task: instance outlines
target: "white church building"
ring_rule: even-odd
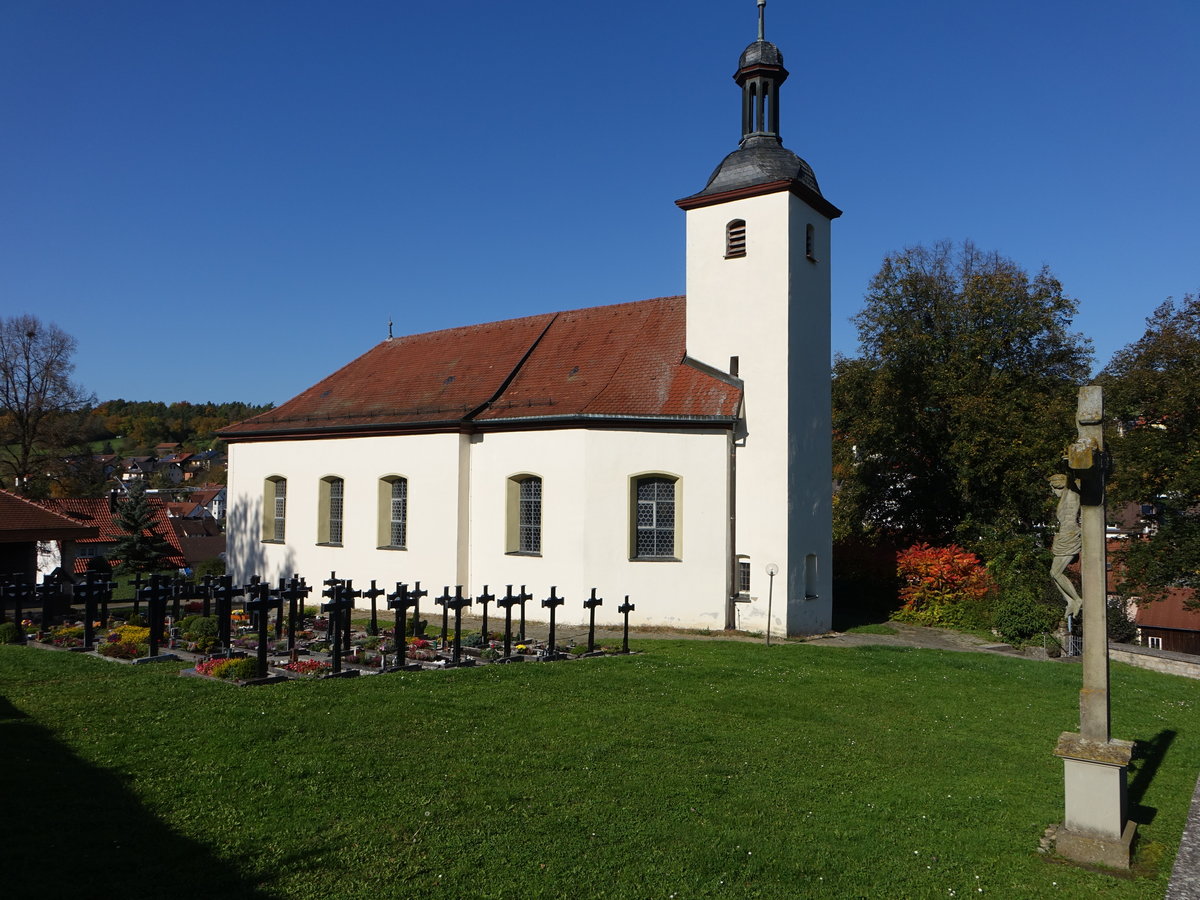
[[[766,630],[769,598],[773,633],[802,634],[827,631],[831,618],[830,224],[841,212],[823,197],[810,166],[781,144],[779,95],[787,74],[779,48],[763,38],[760,4],[759,38],[743,51],[737,69],[743,137],[700,192],[676,202],[686,212],[686,295],[572,310],[388,339],[280,407],[229,428],[228,557],[234,578],[302,576],[317,585],[332,572],[361,586],[421,582],[432,598],[460,584],[467,595],[527,586],[530,619],[548,618],[539,601],[554,589],[567,601],[555,614],[560,623],[587,621],[583,602],[594,588],[604,600],[596,619],[614,623],[626,594],[636,608],[631,622],[693,628]]]

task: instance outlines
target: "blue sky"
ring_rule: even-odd
[[[0,316],[31,311],[78,338],[76,377],[102,399],[284,401],[386,337],[389,316],[398,334],[684,292],[684,215],[672,201],[697,191],[739,137],[740,95],[730,75],[757,29],[755,0],[678,0],[553,3],[224,0],[18,0],[0,6]],[[1081,304],[1075,326],[1094,340],[1098,365],[1142,333],[1146,316],[1166,297],[1200,290],[1197,78],[1200,8],[1195,2],[1046,0],[814,3],[768,0],[767,37],[780,45],[791,75],[780,98],[784,142],[813,166],[825,195],[845,212],[834,224],[834,349],[855,353],[854,315],[884,254],[911,244],[967,238],[1034,271],[1046,263]]]

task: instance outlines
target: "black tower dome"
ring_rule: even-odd
[[[685,209],[733,198],[729,194],[740,196],[786,189],[792,190],[813,207],[832,219],[842,213],[822,196],[813,171],[805,161],[783,146],[779,126],[779,89],[788,76],[779,47],[764,38],[765,0],[759,0],[759,37],[742,52],[734,79],[742,91],[741,139],[739,149],[728,155],[715,170],[703,191],[676,202]]]

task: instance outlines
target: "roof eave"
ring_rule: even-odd
[[[840,217],[843,212],[820,194],[801,182],[791,179],[782,179],[736,189],[708,194],[697,194],[675,201],[677,206],[686,211],[740,199],[784,191],[791,192],[823,215],[830,219]]]

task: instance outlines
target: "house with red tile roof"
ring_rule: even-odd
[[[42,505],[48,510],[94,532],[93,536],[78,539],[75,543],[76,551],[71,564],[75,575],[86,573],[94,558],[104,558],[113,568],[121,561],[112,555],[116,542],[123,532],[116,519],[117,501],[114,497],[95,499],[54,498],[42,501]],[[186,564],[179,538],[170,522],[166,503],[158,498],[146,497],[153,514],[153,528],[172,548],[175,553],[166,561],[170,568],[183,568]],[[64,563],[63,548],[61,541],[49,541],[39,550],[39,571],[45,574]]]
[[[1191,589],[1178,588],[1168,590],[1165,596],[1161,599],[1142,604],[1137,607],[1135,617],[1140,643],[1152,649],[1195,654],[1200,654],[1200,609],[1187,605],[1195,600],[1195,592]]]
[[[95,539],[99,530],[93,525],[83,523],[7,491],[0,490],[0,578],[27,583],[34,581],[38,568],[38,546],[40,542],[54,542],[65,548],[67,558],[73,557],[78,542]]]
[[[676,202],[686,216],[686,295],[549,313],[388,339],[279,407],[220,432],[229,447],[228,562],[235,576],[273,579],[298,573],[317,583],[332,573],[363,583],[421,582],[435,594],[459,584],[470,594],[523,585],[540,600],[554,590],[568,601],[556,614],[558,622],[585,621],[583,602],[593,588],[607,600],[599,616],[615,622],[624,596],[636,605],[635,621],[691,627],[765,629],[794,635],[829,630],[831,617],[830,232],[839,211],[822,195],[810,165],[781,144],[778,94],[787,74],[780,49],[760,36],[742,52],[736,73],[743,138],[697,193]]]

